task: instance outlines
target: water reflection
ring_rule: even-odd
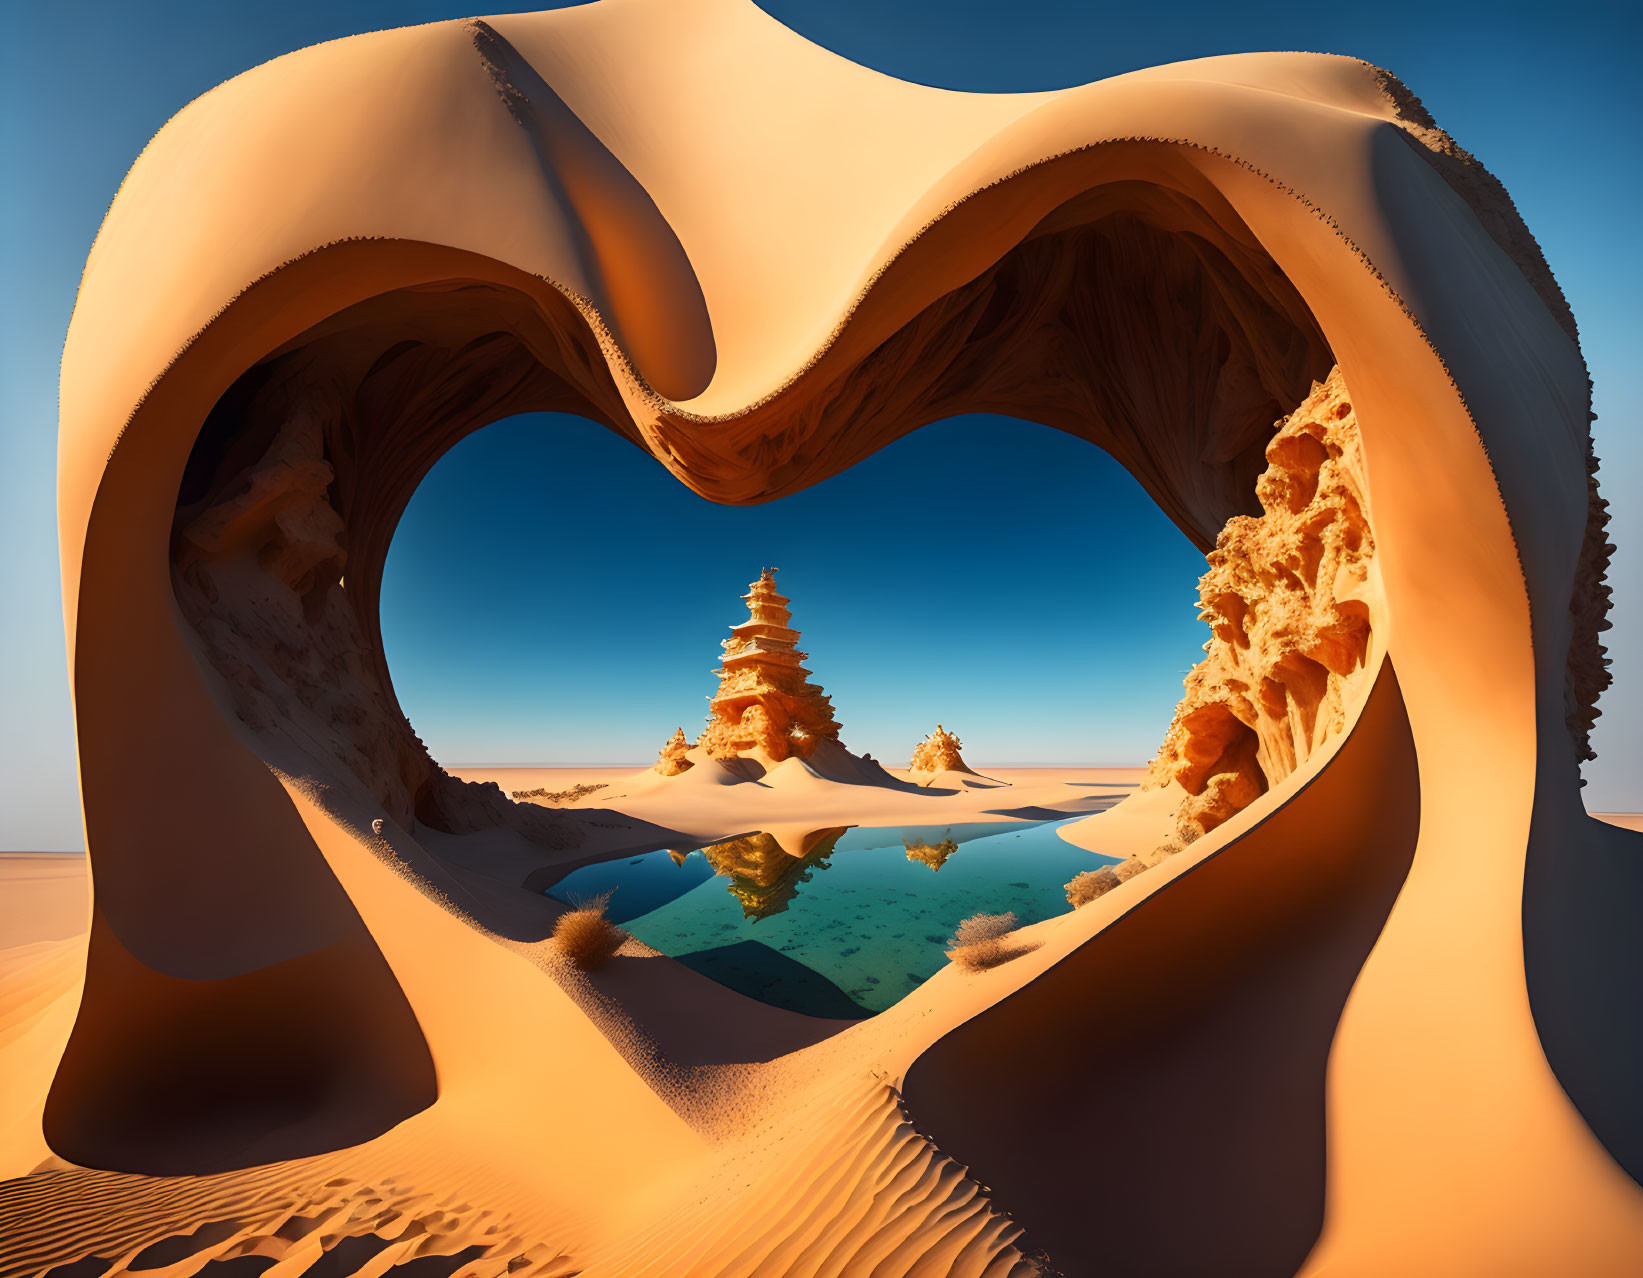
[[[829,858],[847,827],[836,827],[812,832],[802,843],[807,850],[800,856],[789,855],[771,835],[762,832],[723,841],[700,849],[715,873],[728,880],[727,889],[741,904],[744,918],[754,921],[787,911],[800,886],[809,881],[813,871],[829,868]]]
[[[1087,852],[1058,837],[1065,820],[1039,825],[1017,821],[819,830],[796,840],[791,829],[720,840],[709,848],[691,847],[612,859],[573,871],[550,890],[560,900],[614,890],[610,915],[646,944],[732,989],[774,1005],[816,1016],[861,1016],[888,1008],[946,964],[947,942],[958,922],[976,913],[1014,912],[1026,924],[1068,911],[1064,885],[1079,872],[1117,861]],[[783,843],[802,855],[780,851]]]
[[[917,839],[904,839],[904,847],[908,861],[922,863],[935,872],[939,871],[953,853],[957,851],[959,844],[947,830],[946,835],[941,841],[933,843]]]

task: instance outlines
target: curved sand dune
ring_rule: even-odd
[[[1643,1251],[1641,840],[1583,816],[1576,772],[1603,675],[1602,505],[1590,484],[1589,389],[1569,309],[1506,196],[1389,75],[1351,58],[1271,53],[1171,65],[1055,93],[973,96],[895,82],[813,47],[741,0],[606,0],[577,9],[377,33],[303,50],[234,79],[179,113],[134,165],[90,254],[64,356],[59,493],[63,573],[94,899],[83,999],[62,1060],[0,1118],[0,1269],[86,1278],[133,1268],[383,1274],[974,1274],[1032,1273],[1625,1274]],[[1350,397],[1376,554],[1361,603],[1374,635],[1338,733],[1188,849],[1075,912],[1028,928],[1024,956],[979,974],[949,967],[887,1013],[854,1025],[812,1021],[738,998],[634,943],[591,977],[570,971],[543,943],[558,907],[522,887],[524,872],[654,843],[654,824],[520,806],[440,772],[399,712],[378,643],[377,586],[394,525],[421,476],[463,435],[506,413],[581,412],[631,440],[708,498],[757,502],[810,486],[925,422],[966,410],[1032,417],[1109,449],[1202,547],[1254,502],[1273,431],[1335,368]],[[1306,701],[1295,665],[1267,673],[1275,705]]]

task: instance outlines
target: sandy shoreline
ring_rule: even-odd
[[[458,764],[446,765],[446,771],[464,780],[476,782],[494,781],[505,789],[549,786],[558,780],[569,784],[603,782],[632,777],[650,770],[650,763],[620,763],[616,764],[512,764],[504,765]],[[977,773],[1013,783],[1038,779],[1090,780],[1111,783],[1138,781],[1145,771],[1145,765],[1094,765],[994,766],[982,763],[973,765]],[[895,776],[906,776],[906,769],[885,765]]]
[[[510,793],[543,789],[566,798],[534,797],[525,800],[556,810],[615,813],[685,835],[683,841],[709,841],[762,830],[786,847],[798,848],[811,831],[841,826],[931,825],[1003,820],[1029,822],[1105,811],[1136,790],[1144,768],[1003,769],[983,774],[944,772],[932,778],[890,768],[888,784],[841,783],[821,777],[793,758],[755,779],[740,779],[709,761],[675,777],[664,777],[651,769],[507,768],[450,770],[464,781],[497,784]],[[598,787],[581,795],[574,792],[577,786]]]

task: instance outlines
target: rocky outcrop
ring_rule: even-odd
[[[937,729],[931,733],[915,748],[909,767],[914,772],[933,773],[945,771],[971,771],[965,764],[960,753],[961,742],[957,735],[944,729],[939,723]]]
[[[323,425],[313,413],[295,403],[276,425],[260,454],[220,473],[199,502],[180,508],[172,545],[175,596],[233,696],[240,720],[256,731],[293,727],[309,747],[365,780],[372,795],[402,826],[412,824],[417,798],[437,769],[374,676],[356,620],[339,585],[347,560],[343,523],[330,501],[334,470],[324,455]]]
[[[674,776],[679,775],[693,767],[693,762],[686,757],[690,747],[680,726],[662,749],[656,762],[653,766],[655,771],[664,776]]]
[[[1148,788],[1178,782],[1188,794],[1175,819],[1183,842],[1214,829],[1292,772],[1307,756],[1344,727],[1349,696],[1365,667],[1370,645],[1374,541],[1367,514],[1357,424],[1347,387],[1336,367],[1281,424],[1266,449],[1268,465],[1255,486],[1263,513],[1230,519],[1218,539],[1199,584],[1200,618],[1212,627],[1204,658],[1186,677],[1186,692],[1145,781]]]
[[[237,475],[222,494],[181,528],[177,559],[180,568],[239,552],[254,556],[262,568],[292,591],[304,597],[341,579],[347,556],[340,540],[345,526],[327,498],[335,473],[324,457],[321,424],[311,411],[298,408],[284,423],[260,459]]]
[[[577,829],[542,808],[511,803],[496,784],[460,782],[434,762],[381,677],[377,655],[342,584],[349,557],[346,523],[335,504],[338,478],[327,448],[326,421],[297,397],[275,397],[253,435],[264,442],[218,460],[214,473],[189,476],[194,500],[180,502],[172,530],[172,582],[178,606],[192,625],[241,722],[254,731],[278,737],[305,754],[363,782],[370,795],[405,829],[421,823],[453,834],[512,827],[542,847],[560,850],[576,842]]]

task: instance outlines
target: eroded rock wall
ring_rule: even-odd
[[[1256,484],[1262,514],[1236,517],[1225,524],[1199,583],[1200,617],[1212,628],[1203,659],[1187,676],[1183,698],[1145,781],[1148,788],[1178,782],[1188,795],[1176,814],[1177,832],[1185,843],[1217,827],[1277,783],[1345,726],[1347,708],[1365,668],[1371,642],[1374,541],[1367,510],[1357,422],[1347,387],[1337,366],[1281,424],[1266,449],[1267,467]]]
[[[194,512],[181,516],[172,554],[176,598],[233,698],[238,717],[255,732],[286,731],[308,750],[358,777],[395,820],[410,825],[417,797],[437,769],[378,682],[357,623],[340,585],[347,562],[343,522],[328,497],[335,473],[323,454],[322,424],[313,412],[294,406],[262,456],[245,466]]]
[[[455,834],[511,826],[546,848],[564,848],[575,842],[575,831],[562,817],[532,805],[516,805],[495,785],[460,782],[433,761],[381,676],[384,668],[342,583],[349,561],[347,524],[335,505],[336,469],[329,455],[324,411],[300,398],[276,396],[248,436],[268,441],[258,456],[254,444],[226,461],[200,498],[179,506],[171,548],[174,595],[241,722],[258,734],[287,742],[336,780],[361,784],[394,821],[408,829],[420,822]]]

